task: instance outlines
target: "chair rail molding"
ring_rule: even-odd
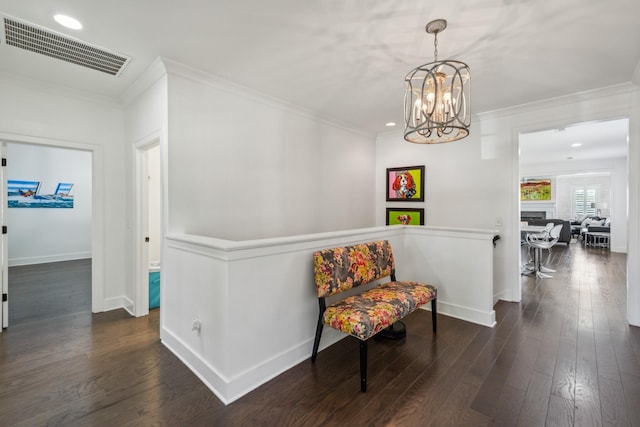
[[[237,242],[195,235],[171,234],[165,238],[162,294],[161,339],[226,405],[311,356],[318,308],[313,280],[312,253],[317,250],[381,239],[388,240],[393,247],[400,280],[408,278],[434,283],[438,288],[439,314],[456,317],[490,327],[496,323],[493,305],[493,246],[494,230],[455,229],[440,227],[389,226],[354,230]],[[321,350],[347,336],[329,329],[322,337]],[[462,259],[466,265],[464,269],[458,267]],[[199,328],[191,328],[196,320]]]

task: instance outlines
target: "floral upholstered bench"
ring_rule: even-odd
[[[367,340],[431,300],[432,325],[433,334],[437,332],[436,311],[437,288],[431,285],[417,282],[396,280],[394,260],[391,247],[387,240],[378,241],[317,251],[313,254],[315,285],[320,308],[311,360],[315,362],[324,324],[360,339],[360,357],[361,391],[366,392],[367,356]],[[342,299],[327,306],[326,298],[348,290],[390,276],[390,281],[378,285],[359,294]]]

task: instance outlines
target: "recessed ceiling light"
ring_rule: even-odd
[[[582,146],[582,143],[580,143],[576,142],[576,143],[571,144],[571,147],[578,147]]]
[[[396,126],[396,123],[394,122],[387,122],[385,125],[385,126],[390,127]]]
[[[79,30],[83,28],[82,24],[76,19],[66,15],[60,14],[58,14],[54,16],[55,21],[67,28],[77,30]]]

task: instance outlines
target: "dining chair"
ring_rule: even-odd
[[[563,224],[559,224],[553,226],[548,233],[532,233],[527,235],[527,242],[530,248],[534,248],[534,268],[537,278],[550,278],[554,276],[546,273],[554,273],[556,270],[543,266],[541,262],[541,249],[547,249],[551,254],[551,248],[558,242]]]

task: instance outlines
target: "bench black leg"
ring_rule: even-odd
[[[432,323],[432,328],[434,335],[437,331],[437,299],[434,298],[431,302]]]
[[[325,298],[322,297],[318,299],[319,303],[319,313],[316,331],[314,343],[312,353],[311,360],[313,364],[316,359],[319,345],[322,332],[323,328],[323,315],[326,309]]]
[[[322,314],[320,314],[318,321],[315,337],[312,354],[311,359],[312,363],[314,363],[316,359],[319,345],[322,332],[323,328],[323,323]]]
[[[361,387],[361,391],[366,393],[366,389],[367,385],[366,383],[367,369],[367,341],[360,340],[360,365]]]

